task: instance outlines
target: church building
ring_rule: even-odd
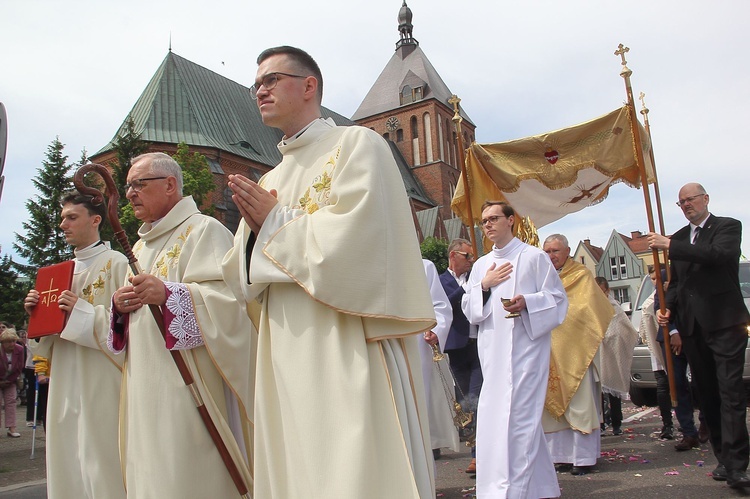
[[[391,146],[419,225],[420,238],[431,236],[447,239],[466,236],[466,230],[450,210],[450,204],[460,173],[452,93],[425,55],[412,33],[412,13],[404,0],[398,16],[399,39],[394,53],[350,120],[327,108],[322,109],[323,118],[333,118],[337,125],[347,126],[355,124],[371,128],[383,136]],[[190,150],[205,155],[218,188],[211,194],[216,216],[232,231],[236,230],[240,217],[227,186],[227,175],[242,174],[256,180],[280,162],[281,155],[277,148],[283,132],[264,125],[255,101],[251,97],[248,88],[175,54],[171,49],[129,114],[141,139],[149,143],[149,150],[175,154],[179,142],[185,142]],[[94,163],[111,164],[117,161],[113,145],[127,127],[127,117],[110,142],[90,158]],[[466,148],[474,139],[475,126],[460,107],[462,140]]]

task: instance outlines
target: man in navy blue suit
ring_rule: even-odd
[[[674,319],[682,345],[675,341],[671,347],[679,353],[680,346],[686,354],[710,436],[713,451],[719,463],[713,474],[714,480],[726,480],[731,488],[750,488],[750,479],[746,473],[750,450],[746,420],[746,402],[742,376],[748,338],[746,329],[750,316],[742,298],[738,275],[742,229],[740,221],[726,217],[716,217],[708,212],[709,196],[700,184],[690,183],[680,188],[678,205],[690,223],[678,231],[670,239],[650,232],[648,236],[651,248],[668,250],[671,267],[671,278],[665,300],[665,313],[657,312],[659,323],[664,326]]]
[[[449,267],[439,278],[453,308],[453,320],[445,347],[456,384],[461,391],[457,394],[457,399],[465,412],[475,412],[483,380],[477,349],[477,329],[469,324],[461,308],[461,301],[465,291],[463,286],[468,278],[475,256],[470,242],[461,238],[452,240],[448,248]],[[475,448],[472,448],[472,460],[466,472],[475,474],[476,470]]]

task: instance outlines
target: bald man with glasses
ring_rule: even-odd
[[[657,312],[659,323],[664,326],[673,320],[678,330],[682,349],[686,354],[710,436],[710,442],[719,464],[713,472],[714,480],[727,482],[731,488],[750,488],[750,479],[746,473],[750,448],[746,423],[746,399],[742,376],[748,339],[746,326],[750,320],[750,315],[744,303],[738,276],[742,236],[742,223],[732,218],[714,216],[708,211],[709,195],[700,183],[688,183],[680,189],[677,203],[689,223],[669,238],[653,233],[647,234],[651,249],[668,250],[671,266],[670,280],[665,301],[665,313]]]

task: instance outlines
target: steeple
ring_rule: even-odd
[[[400,39],[396,44],[396,50],[402,49],[402,57],[404,57],[419,45],[418,41],[412,37],[412,32],[413,28],[412,21],[412,12],[404,0],[398,16],[398,28],[400,35]]]

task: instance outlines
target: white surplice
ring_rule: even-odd
[[[430,437],[432,449],[449,448],[458,453],[460,446],[460,439],[453,421],[452,398],[455,392],[454,383],[447,358],[437,362],[433,361],[433,351],[429,344],[419,338],[419,345],[430,428]],[[431,261],[423,259],[423,263],[436,316],[437,324],[432,330],[437,336],[439,341],[438,346],[443,353],[452,322],[452,308],[441,282],[435,266]],[[446,389],[451,390],[447,394]]]
[[[50,359],[50,380],[46,419],[47,496],[52,499],[125,498],[118,444],[118,417],[123,355],[115,355],[107,349],[111,296],[124,281],[128,266],[126,257],[103,243],[75,251],[75,267],[71,291],[79,297],[61,334],[42,338],[37,346],[31,348],[35,354]]]
[[[555,497],[560,494],[555,470],[547,448],[541,422],[548,379],[550,350],[550,332],[564,320],[568,305],[565,289],[547,254],[514,238],[504,248],[494,249],[474,264],[467,286],[468,290],[462,301],[462,309],[469,322],[479,326],[478,349],[484,380],[479,400],[477,427],[477,493],[479,498],[526,498]],[[510,279],[492,288],[490,297],[485,304],[481,281],[492,264],[500,265],[508,261],[514,266]],[[520,318],[508,318],[500,300],[520,295],[524,296],[527,305]]]
[[[418,346],[422,333],[436,324],[405,189],[391,150],[381,136],[363,127],[336,127],[332,120],[316,120],[297,137],[279,144],[283,161],[260,180],[262,188],[276,190],[278,201],[256,235],[243,220],[236,233],[234,247],[224,260],[224,275],[238,299],[248,303],[259,330],[255,414],[255,494],[258,499],[338,498],[379,499],[387,497],[431,499],[434,495],[433,463]]]

